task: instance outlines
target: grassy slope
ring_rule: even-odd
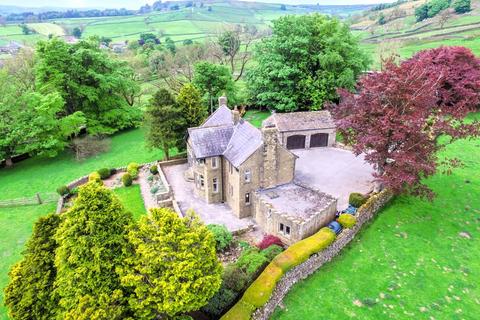
[[[352,244],[330,263],[323,267],[312,276],[296,285],[284,301],[285,309],[276,311],[273,319],[318,319],[327,314],[329,319],[476,319],[480,308],[480,263],[480,239],[478,235],[480,228],[480,153],[480,140],[457,141],[447,148],[439,157],[460,157],[466,166],[454,170],[452,175],[437,175],[428,180],[428,184],[437,194],[435,201],[429,202],[406,196],[398,197],[384,210],[371,225],[366,227]],[[459,235],[465,231],[473,235],[470,240]]]
[[[118,197],[127,210],[131,212],[136,220],[146,213],[146,211],[140,189],[140,185],[133,185],[129,187],[122,187],[114,189],[114,192]]]
[[[0,199],[8,199],[34,195],[37,191],[48,192],[54,192],[57,187],[100,168],[105,167],[116,167],[123,166],[133,161],[140,163],[152,161],[163,157],[162,151],[148,151],[144,145],[144,136],[142,130],[137,129],[115,135],[112,139],[111,148],[108,152],[81,162],[75,161],[70,153],[66,152],[53,159],[29,159],[18,164],[12,169],[0,169]],[[18,261],[25,242],[31,234],[32,227],[37,218],[55,210],[55,203],[50,205],[10,208],[0,208],[0,296],[0,320],[7,319],[6,310],[3,305],[3,289],[8,280],[7,272],[12,264]],[[135,212],[139,212],[138,205],[129,209]]]

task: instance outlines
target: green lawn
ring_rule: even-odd
[[[114,189],[113,190],[122,203],[126,209],[131,212],[136,220],[146,213],[146,211],[140,189],[140,185],[133,185],[129,187],[122,187]]]
[[[250,110],[248,110],[245,114],[243,118],[248,121],[253,125],[258,128],[260,128],[262,124],[262,121],[269,117],[272,114],[268,111]]]
[[[365,228],[352,244],[343,250],[342,254],[307,279],[297,284],[290,292],[284,301],[285,308],[276,310],[273,319],[279,320],[300,319],[477,319],[480,311],[480,218],[480,140],[457,141],[446,149],[440,157],[459,157],[464,163],[464,167],[455,169],[451,175],[438,174],[428,180],[428,184],[437,194],[435,201],[430,202],[407,196],[398,197],[389,206],[383,210],[373,223]],[[463,231],[472,237],[462,236]]]
[[[77,178],[103,167],[116,167],[123,166],[133,161],[140,163],[149,162],[163,158],[163,153],[159,151],[151,151],[145,148],[144,135],[142,129],[136,129],[117,134],[111,139],[111,147],[109,151],[81,162],[77,162],[69,152],[65,152],[53,159],[47,159],[33,158],[19,163],[12,169],[0,169],[0,199],[8,199],[26,196],[32,196],[37,192],[54,192],[59,185],[65,184]],[[3,289],[8,280],[7,273],[13,263],[19,260],[25,242],[30,236],[33,224],[39,217],[55,210],[55,204],[48,205],[10,208],[0,208],[0,289],[0,320],[7,319],[6,310],[3,305]],[[136,215],[140,210],[138,206],[134,206],[130,209]],[[133,194],[128,196],[134,198]]]

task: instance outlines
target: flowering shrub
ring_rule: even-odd
[[[281,247],[283,247],[283,244],[281,240],[277,237],[273,235],[265,235],[261,241],[261,242],[257,244],[257,247],[262,250],[267,248],[271,246],[272,245],[277,245]]]

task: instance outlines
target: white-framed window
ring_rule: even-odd
[[[203,158],[195,160],[197,161],[197,164],[201,165],[205,164],[205,159]]]
[[[291,231],[291,230],[290,226],[285,225],[282,223],[279,224],[279,229],[280,233],[284,234],[285,236],[289,236]]]
[[[205,185],[204,176],[202,175],[200,175],[200,188],[203,189],[204,189]]]
[[[244,182],[247,183],[251,182],[251,172],[250,170],[246,170],[244,173]]]
[[[251,204],[250,193],[245,193],[245,203],[246,205],[250,205]]]
[[[218,178],[213,178],[212,182],[213,188],[213,192],[216,193],[218,192]]]
[[[218,164],[217,157],[212,157],[211,160],[211,167],[213,168],[217,168],[218,166]]]

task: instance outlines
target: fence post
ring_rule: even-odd
[[[37,197],[38,204],[42,204],[42,201],[39,193],[36,193],[36,197]]]

